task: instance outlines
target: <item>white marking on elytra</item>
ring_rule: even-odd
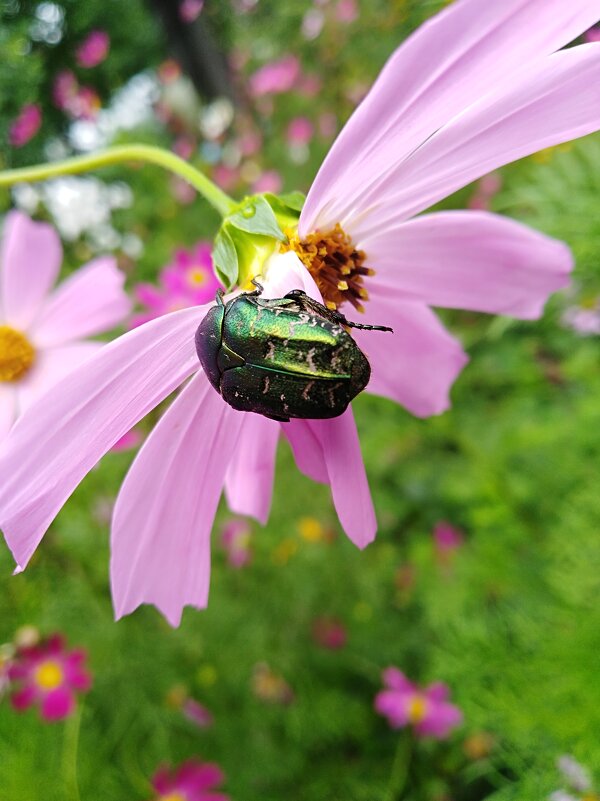
[[[270,340],[269,339],[267,353],[266,351],[265,358],[267,360],[273,360],[275,357],[275,346],[272,340]]]
[[[302,393],[302,395],[303,399],[307,401],[310,400],[309,395],[310,391],[314,385],[315,381],[308,381]]]
[[[262,394],[267,394],[270,384],[270,378],[267,376],[264,381],[264,386]]]
[[[318,372],[318,369],[314,362],[314,357],[316,352],[316,348],[310,348],[306,354],[306,363],[310,370],[314,372]]]

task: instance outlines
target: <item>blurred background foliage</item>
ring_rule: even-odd
[[[574,313],[594,314],[600,292],[600,138],[594,137],[520,162],[449,200],[445,206],[491,207],[569,242],[578,261],[573,289],[552,300],[542,321],[527,324],[452,311],[443,315],[472,358],[453,391],[453,408],[438,418],[418,421],[388,401],[362,396],[354,405],[380,525],[378,540],[361,554],[341,535],[327,490],[300,476],[285,445],[280,447],[273,510],[268,526],[252,528],[250,564],[235,571],[219,546],[220,529],[230,516],[223,505],[215,529],[211,600],[207,612],[186,611],[181,629],[172,631],[152,608],[114,624],[107,581],[109,510],[132,454],[109,453],[62,512],[24,575],[13,578],[10,555],[1,548],[0,642],[9,641],[20,626],[35,626],[45,634],[59,630],[88,651],[95,684],[73,721],[42,725],[33,711],[17,716],[5,699],[0,706],[0,800],[5,801],[116,801],[151,798],[149,779],[156,765],[196,756],[217,761],[227,773],[226,791],[237,801],[479,801],[538,801],[562,786],[556,758],[569,752],[600,777],[600,493],[600,380],[598,339],[570,325]],[[287,190],[307,188],[332,140],[395,46],[441,3],[402,0],[359,2],[356,19],[340,21],[334,3],[209,0],[187,31],[188,49],[169,36],[160,3],[3,0],[0,32],[0,147],[3,166],[20,166],[118,141],[147,141],[175,148],[240,197],[267,177]],[[155,167],[121,168],[45,188],[26,186],[0,196],[3,211],[15,204],[60,226],[69,270],[99,251],[113,250],[132,280],[153,278],[177,248],[214,235],[217,220],[204,204]],[[389,780],[400,736],[372,708],[382,669],[393,663],[418,682],[445,681],[466,719],[447,743],[415,742],[405,789],[396,795]],[[192,43],[199,37],[222,55],[231,103],[196,89],[173,59],[199,70]],[[253,96],[251,76],[263,65],[290,56],[298,59],[299,75],[283,94]],[[55,103],[56,76],[67,69],[95,94],[93,112],[78,118]],[[9,130],[24,105],[36,103],[41,111],[41,130],[20,148],[9,146]],[[93,29],[108,32],[109,56],[93,69],[77,66],[76,49]],[[437,549],[431,532],[441,519],[464,531],[464,543],[447,555]],[[188,694],[214,714],[214,725],[202,730],[184,716],[177,699]],[[326,647],[315,634],[315,622],[334,619],[347,632],[344,647]],[[289,124],[301,116],[315,128],[307,143],[290,142]]]

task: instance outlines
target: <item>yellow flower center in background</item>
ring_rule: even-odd
[[[368,293],[364,286],[364,277],[374,275],[374,270],[364,266],[366,255],[364,251],[356,249],[351,239],[343,230],[338,223],[333,230],[325,233],[321,232],[312,233],[302,240],[294,232],[288,236],[288,242],[281,246],[281,252],[294,251],[311,274],[323,297],[325,305],[332,309],[336,309],[347,301],[358,311],[364,311],[363,301],[368,300]]]
[[[23,377],[33,364],[35,357],[35,350],[25,336],[20,332],[8,326],[0,325],[0,382],[10,382],[17,381]]]
[[[160,797],[159,801],[186,801],[186,797],[177,792],[164,796]]]
[[[202,287],[206,283],[207,277],[206,271],[201,267],[197,266],[189,269],[186,274],[187,279],[191,287],[196,288]]]
[[[416,724],[420,723],[424,718],[427,711],[427,701],[422,695],[415,695],[411,700],[409,704],[408,716],[411,723]]]
[[[36,669],[34,678],[39,687],[45,690],[53,690],[60,686],[63,682],[64,677],[62,667],[55,661],[51,660],[47,660]]]

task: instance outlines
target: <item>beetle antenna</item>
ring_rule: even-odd
[[[388,332],[393,332],[393,328],[385,326],[361,324],[346,320],[344,324],[349,327],[364,330],[370,330]]]
[[[257,288],[252,291],[244,294],[248,296],[260,296],[264,290],[263,286],[256,278],[252,278],[251,283]]]

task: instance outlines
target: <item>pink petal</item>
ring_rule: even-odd
[[[215,786],[223,782],[225,777],[222,771],[218,765],[211,763],[198,764],[192,760],[183,764],[177,772],[175,782],[177,789],[186,792],[192,797],[202,791]]]
[[[425,696],[431,700],[438,702],[442,702],[447,700],[449,696],[449,688],[443,683],[439,682],[431,685],[425,690]]]
[[[600,128],[600,44],[588,44],[561,51],[532,64],[519,80],[492,93],[461,113],[436,133],[396,169],[390,170],[363,192],[361,203],[370,210],[349,231],[358,241],[373,232],[389,227],[391,221],[399,221],[412,216],[492,170],[542,149],[592,133]]]
[[[48,224],[34,222],[21,212],[11,211],[6,217],[0,255],[0,299],[1,303],[0,318],[17,329],[26,330],[39,310],[44,298],[55,282],[58,275],[62,259],[62,249],[59,237],[53,228]]]
[[[371,331],[356,331],[352,334],[370,362],[372,370],[371,380],[367,388],[368,392],[390,398],[404,406],[414,415],[424,417],[442,413],[450,406],[449,391],[452,384],[468,360],[458,341],[447,332],[433,312],[422,303],[406,301],[402,293],[390,288],[370,288],[370,299],[366,306],[365,323],[388,325],[394,328],[394,333]]]
[[[463,719],[463,714],[456,706],[446,703],[441,703],[434,706],[424,719],[420,723],[415,726],[415,732],[422,736],[429,736],[439,739],[443,739],[447,737],[452,729],[460,725]]]
[[[383,671],[382,677],[385,685],[389,688],[398,691],[414,693],[416,689],[415,685],[407,679],[407,677],[398,669],[394,667],[389,667]]]
[[[0,526],[19,566],[24,567],[49,525],[80,481],[121,436],[179,385],[198,365],[194,342],[195,331],[207,308],[195,307],[161,317],[128,333],[106,346],[47,393],[21,417],[4,442],[0,455]]]
[[[68,689],[61,687],[50,692],[43,698],[41,706],[41,713],[43,718],[47,721],[54,721],[62,719],[72,713],[75,707],[75,697]]]
[[[374,705],[376,712],[389,718],[390,725],[394,727],[400,727],[406,725],[409,719],[409,707],[411,695],[401,693],[391,690],[384,690],[376,695]]]
[[[281,424],[281,428],[292,449],[295,461],[299,470],[314,481],[320,483],[329,483],[329,477],[322,446],[320,439],[310,427],[306,420],[298,419],[292,419],[287,423]]]
[[[0,441],[7,435],[13,424],[17,416],[17,391],[11,386],[0,386]]]
[[[340,522],[346,534],[359,548],[363,548],[373,540],[376,534],[377,524],[371,496],[362,458],[358,436],[351,407],[340,416],[332,419],[306,421],[321,444],[326,464],[334,504]]]
[[[80,269],[63,282],[50,296],[43,307],[30,332],[32,339],[41,346],[46,347],[58,345],[104,332],[113,328],[129,314],[132,304],[123,289],[125,276],[117,267],[115,259],[108,257],[103,257],[95,260]]]
[[[274,477],[276,452],[280,428],[278,423],[262,416],[251,414],[246,417],[238,443],[228,468],[225,481],[226,496],[229,508],[235,513],[253,517],[264,525],[268,518],[271,505]]]
[[[377,265],[376,277],[368,282],[400,292],[408,299],[421,301],[432,305],[511,315],[525,320],[541,316],[544,304],[551,293],[567,285],[573,261],[570,251],[563,243],[545,236],[511,220],[487,213],[458,211],[426,215],[394,227],[357,244],[368,253],[369,264]]]
[[[245,416],[228,406],[209,384],[203,373],[198,373],[166,412],[139,452],[122,486],[115,508],[112,530],[111,581],[117,618],[129,613],[143,603],[154,603],[173,626],[179,625],[183,608],[187,604],[204,609],[208,598],[210,567],[210,534],[216,509],[222,490],[226,471],[236,445]]]
[[[18,384],[17,392],[20,415],[27,409],[47,391],[95,354],[104,346],[100,342],[81,342],[47,350],[39,350],[36,355],[36,360],[30,371]]]
[[[27,709],[37,700],[38,694],[36,686],[32,683],[23,687],[12,694],[11,699],[12,706],[18,711],[23,711]]]
[[[503,0],[499,2],[482,2],[478,0],[462,0],[454,3],[416,31],[390,58],[369,94],[355,112],[330,151],[314,182],[301,215],[300,231],[302,235],[316,228],[327,229],[344,220],[354,205],[364,210],[367,206],[361,199],[368,184],[396,169],[437,130],[470,105],[503,86],[513,87],[528,76],[532,63],[569,43],[600,18],[599,0],[576,0],[566,3],[562,0]]]

